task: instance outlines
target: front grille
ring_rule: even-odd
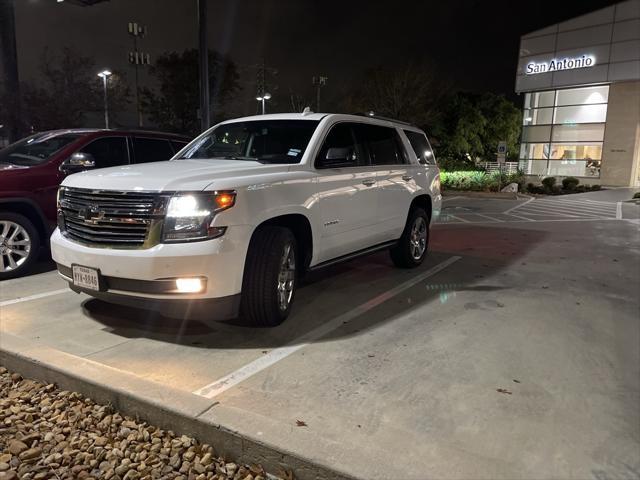
[[[96,190],[64,187],[60,189],[59,202],[58,222],[63,235],[78,242],[93,246],[108,246],[114,248],[147,248],[156,243],[151,235],[154,230],[158,230],[164,212],[164,198],[156,193]]]

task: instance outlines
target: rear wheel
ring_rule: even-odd
[[[40,242],[38,231],[30,220],[26,217],[22,215],[8,212],[0,212],[0,280],[18,277],[23,275],[29,272],[37,258],[39,252]]]
[[[297,285],[297,246],[295,237],[290,230],[282,227],[267,226],[261,228],[255,232],[249,246],[245,268],[240,312],[243,319],[255,326],[274,326],[283,322],[290,313]]]
[[[396,245],[390,249],[390,255],[395,266],[402,268],[413,268],[419,266],[425,258],[428,246],[429,236],[429,218],[426,212],[421,208],[414,208],[410,213],[402,235],[400,239]]]

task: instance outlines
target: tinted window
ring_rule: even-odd
[[[74,141],[80,138],[81,134],[61,134],[41,133],[26,138],[8,146],[0,151],[0,163],[29,166],[43,163],[60,150]]]
[[[354,167],[366,164],[365,156],[361,147],[357,142],[353,130],[353,125],[348,123],[339,123],[331,128],[323,144],[316,161],[316,168],[331,168]]]
[[[425,135],[421,133],[406,130],[404,131],[418,159],[421,164],[435,164],[435,158],[430,145]]]
[[[310,120],[257,120],[253,121],[235,122],[220,125],[206,135],[191,143],[181,158],[220,159],[247,160],[268,163],[288,164],[299,163],[319,122]]]
[[[102,168],[121,165],[129,163],[127,144],[125,137],[103,137],[95,140],[80,150],[83,153],[87,153],[93,156],[95,163],[95,168]]]
[[[399,138],[395,129],[381,126],[363,124],[358,127],[357,132],[358,138],[362,139],[367,147],[372,165],[394,165],[407,163]]]
[[[174,152],[175,153],[176,153],[186,146],[189,143],[185,141],[171,140],[170,142],[173,148]]]
[[[145,138],[133,138],[133,144],[135,163],[142,163],[169,160],[174,154],[173,150],[168,140]]]

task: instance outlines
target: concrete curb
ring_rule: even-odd
[[[457,197],[455,196],[463,197],[472,198],[495,199],[516,199],[520,196],[526,196],[521,193],[517,194],[513,192],[494,192],[472,191],[447,190],[443,192],[443,197]]]
[[[354,477],[337,472],[328,467],[247,436],[221,425],[199,417],[217,404],[212,400],[146,380],[120,370],[103,365],[85,358],[79,357],[3,332],[0,341],[0,365],[20,373],[24,377],[58,385],[61,389],[78,392],[102,404],[109,404],[125,415],[141,419],[161,428],[192,436],[202,442],[212,444],[218,454],[227,455],[240,463],[259,464],[271,473],[278,474],[286,469],[291,469],[298,480],[354,480]],[[170,398],[173,406],[168,408],[166,400]]]

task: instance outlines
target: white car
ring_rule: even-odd
[[[369,116],[307,113],[299,114],[274,114],[236,119],[216,125],[192,141],[169,161],[115,167],[74,174],[63,180],[58,199],[58,226],[51,239],[51,251],[60,273],[73,290],[109,301],[157,309],[170,316],[207,316],[218,319],[240,316],[255,325],[268,326],[280,324],[290,313],[300,273],[382,249],[389,249],[394,265],[405,268],[420,266],[427,251],[430,225],[441,209],[439,170],[427,137],[419,128],[401,122]]]

